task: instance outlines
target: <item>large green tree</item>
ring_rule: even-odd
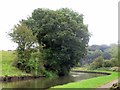
[[[20,22],[24,23],[32,30],[33,34],[37,35],[37,37],[39,45],[42,45],[43,49],[42,54],[44,62],[45,60],[44,66],[47,71],[52,71],[61,76],[61,75],[65,75],[68,74],[71,68],[72,67],[76,65],[79,61],[79,60],[85,56],[87,51],[86,50],[87,45],[88,47],[89,37],[88,26],[83,23],[83,15],[78,14],[78,13],[66,8],[64,8],[54,11],[55,10],[43,9],[39,9],[41,8],[34,10],[31,17],[30,16],[27,20],[23,20]]]

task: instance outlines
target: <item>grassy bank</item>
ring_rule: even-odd
[[[31,75],[29,74],[25,74],[27,73],[23,72],[17,68],[12,65],[13,62],[15,58],[16,53],[15,55],[15,51],[0,51],[0,57],[1,55],[0,62],[0,66],[2,66],[1,70],[2,68],[1,72],[2,71],[0,74],[0,76],[18,76],[27,75]]]
[[[118,78],[118,72],[104,71],[105,72],[111,73],[111,75],[97,77],[89,79],[78,81],[80,82],[74,82],[66,84],[53,87],[51,88],[96,88],[110,82]],[[102,72],[103,72],[103,71],[102,70]]]

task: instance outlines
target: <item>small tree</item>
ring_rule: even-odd
[[[29,65],[28,66],[29,59],[30,61],[31,53],[35,50],[33,48],[35,47],[36,39],[36,38],[33,34],[31,30],[24,24],[20,23],[21,24],[16,25],[13,29],[11,33],[9,35],[11,36],[13,41],[18,44],[17,51],[17,57],[15,62],[14,63],[15,66],[22,70],[26,70],[24,71],[29,72],[32,71],[29,69],[31,69]]]

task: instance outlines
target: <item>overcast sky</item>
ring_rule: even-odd
[[[15,44],[11,41],[7,35],[7,31],[8,33],[13,27],[16,24],[22,19],[26,19],[29,15],[30,16],[34,9],[41,8],[47,8],[55,10],[55,9],[64,8],[69,8],[79,13],[84,15],[84,23],[89,25],[88,26],[89,31],[92,35],[89,42],[89,45],[96,44],[100,45],[101,44],[106,44],[108,45],[112,43],[117,43],[118,41],[118,1],[120,0],[0,0],[0,50],[6,50],[15,49],[16,48],[16,44]]]

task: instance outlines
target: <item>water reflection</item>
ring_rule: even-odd
[[[66,84],[66,83],[79,81],[85,79],[91,78],[99,76],[103,76],[100,74],[86,73],[75,72],[71,72],[69,76],[67,76],[56,78],[47,78],[43,77],[38,79],[27,80],[21,81],[12,82],[2,83],[2,87],[5,88],[47,88],[58,85]]]

